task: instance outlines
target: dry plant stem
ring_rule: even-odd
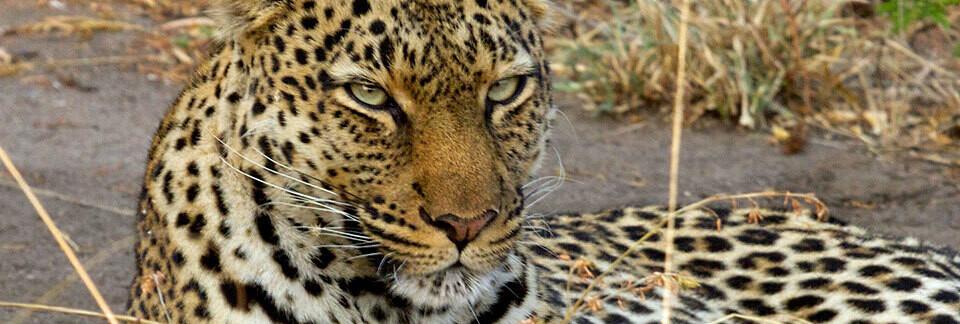
[[[700,209],[710,204],[721,201],[734,201],[744,199],[764,198],[779,197],[800,199],[816,206],[818,219],[822,221],[827,213],[825,205],[814,194],[805,194],[786,192],[775,192],[769,191],[731,195],[716,195],[688,205],[679,209],[666,219],[662,221],[654,228],[635,241],[622,253],[612,262],[608,265],[606,269],[594,278],[581,294],[577,301],[572,306],[568,307],[561,322],[566,324],[572,322],[573,316],[576,312],[583,304],[587,296],[603,278],[625,261],[627,256],[633,253],[644,242],[660,232],[670,218],[689,211]]]
[[[665,244],[664,273],[670,273],[672,269],[672,256],[674,252],[675,218],[675,212],[677,208],[679,165],[682,130],[685,92],[686,84],[686,66],[687,36],[690,5],[688,0],[682,0],[681,9],[681,14],[678,39],[677,73],[673,112],[672,139],[669,178],[669,193],[667,225],[664,243]],[[667,290],[662,300],[663,304],[661,323],[666,324],[671,323],[673,296],[670,292],[672,283],[665,280]]]
[[[92,271],[98,266],[112,257],[119,255],[124,251],[134,244],[136,235],[130,235],[120,240],[113,242],[109,248],[102,250],[90,258],[85,262],[88,269]],[[77,276],[71,275],[54,285],[39,297],[30,301],[30,304],[43,305],[49,304],[53,300],[61,295],[78,280]],[[27,322],[31,317],[35,310],[33,309],[21,309],[7,324],[21,324]]]
[[[15,166],[4,149],[0,146],[0,158],[9,172],[14,178],[53,236],[60,248],[62,250],[98,305],[107,320],[111,324],[119,324],[115,316],[79,260],[64,238],[61,232]]]
[[[109,321],[111,318],[104,314],[94,312],[85,310],[35,304],[16,303],[8,302],[0,302],[0,307],[4,307],[24,309],[28,309],[32,311],[43,311],[91,317],[104,318]],[[112,315],[115,321],[119,320],[120,321],[132,323],[151,324],[162,324],[158,322],[122,315]]]
[[[736,319],[747,321],[752,321],[760,323],[769,324],[782,324],[782,322],[774,320],[757,317],[738,314],[730,314],[725,316],[714,321],[712,321],[706,324],[718,324],[725,323],[731,320]],[[811,323],[804,320],[797,319],[801,321],[798,323]]]

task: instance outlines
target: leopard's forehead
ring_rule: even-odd
[[[435,101],[439,98],[461,98],[464,92],[475,92],[475,88],[509,74],[535,72],[542,63],[542,45],[533,9],[521,1],[378,1],[352,0],[338,2],[302,1],[291,8],[271,26],[275,39],[263,45],[277,47],[279,53],[290,52],[301,65],[318,64],[325,65],[326,78],[331,82],[371,81],[397,92],[404,92],[421,101]],[[300,66],[285,66],[278,68],[300,68]]]

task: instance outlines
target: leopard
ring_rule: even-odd
[[[168,323],[655,323],[696,323],[776,316],[807,322],[880,323],[957,323],[960,316],[960,264],[949,248],[874,236],[845,224],[822,222],[802,212],[770,209],[734,209],[719,212],[689,211],[676,216],[673,261],[676,272],[664,268],[667,243],[660,230],[670,213],[661,207],[625,207],[594,213],[536,215],[527,211],[540,179],[534,176],[543,161],[555,114],[545,37],[554,29],[557,13],[549,0],[210,0],[210,13],[219,28],[214,46],[159,123],[149,149],[137,215],[136,271],[130,286],[129,316]]]

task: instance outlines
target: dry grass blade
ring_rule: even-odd
[[[679,26],[677,61],[677,74],[673,113],[672,138],[670,155],[668,211],[667,225],[664,243],[665,245],[664,273],[670,273],[673,267],[672,258],[674,252],[675,220],[675,213],[677,206],[677,202],[679,179],[679,165],[684,113],[686,81],[686,66],[687,36],[690,5],[688,0],[682,0],[681,15]],[[665,281],[668,292],[664,294],[661,323],[666,324],[671,323],[673,298],[671,282]]]
[[[713,203],[720,202],[729,202],[738,200],[781,197],[791,199],[796,199],[808,203],[814,207],[814,212],[818,220],[825,221],[829,211],[825,204],[812,194],[805,194],[786,192],[780,192],[768,191],[731,195],[716,195],[685,206],[679,209],[675,212],[670,217],[687,212],[701,209]],[[597,275],[583,291],[577,301],[566,309],[562,323],[571,323],[573,317],[587,299],[587,297],[593,290],[610,272],[617,268],[625,261],[627,256],[633,253],[637,249],[646,241],[655,235],[662,232],[663,227],[667,225],[667,219],[665,219],[654,228],[635,241],[611,263],[607,267],[604,271]]]
[[[45,33],[58,32],[66,35],[73,34],[89,35],[95,32],[106,31],[145,30],[142,26],[121,21],[100,19],[96,18],[81,16],[51,16],[45,18],[39,22],[17,27],[7,31],[6,34],[41,33]]]
[[[185,28],[189,28],[201,26],[211,27],[215,26],[215,22],[213,19],[206,17],[190,17],[169,21],[164,23],[158,27],[159,30],[166,31]]]
[[[112,257],[119,255],[123,255],[123,251],[134,245],[135,241],[136,235],[131,235],[113,242],[109,248],[104,249],[87,259],[86,264],[87,268],[92,270]],[[54,285],[40,296],[30,301],[30,304],[44,305],[48,304],[55,299],[60,296],[79,279],[76,275],[71,275]],[[20,310],[7,324],[20,324],[28,322],[35,310],[28,308]]]
[[[149,320],[141,319],[129,316],[121,315],[107,315],[90,311],[63,307],[34,304],[4,302],[0,302],[0,307],[16,308],[21,309],[26,309],[32,311],[39,311],[60,313],[72,315],[101,318],[106,319],[113,322],[120,321],[132,323],[151,324],[161,324],[161,323]]]
[[[165,63],[170,60],[160,55],[130,55],[128,56],[112,56],[88,58],[70,59],[51,60],[43,62],[0,63],[0,77],[13,75],[22,72],[33,70],[39,68],[45,68],[54,69],[58,68],[118,64],[137,64],[147,62]]]
[[[736,314],[730,314],[710,322],[706,324],[722,324],[735,319],[747,321],[752,321],[765,324],[783,324],[779,322],[756,317],[742,315]]]
[[[9,172],[14,178],[53,236],[55,240],[70,262],[77,274],[81,279],[96,302],[109,323],[114,324],[118,323],[117,319],[107,303],[77,257],[64,238],[61,232],[15,166],[4,149],[0,146],[0,158]]]

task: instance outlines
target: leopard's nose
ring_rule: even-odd
[[[470,218],[466,218],[452,214],[446,214],[439,217],[435,220],[435,225],[445,231],[448,238],[457,246],[458,250],[462,250],[469,242],[473,241],[489,222],[497,216],[498,212],[494,210],[487,210],[478,217]]]

